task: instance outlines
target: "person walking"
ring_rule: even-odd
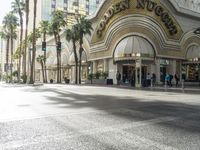
[[[156,77],[155,73],[152,73],[152,86],[155,86],[156,82]]]
[[[121,75],[119,71],[117,71],[116,77],[117,81],[117,85],[119,85],[121,80]]]
[[[179,81],[178,75],[176,73],[174,76],[176,83],[176,87],[178,87]]]

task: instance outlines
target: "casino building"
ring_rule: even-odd
[[[113,79],[115,85],[116,83],[116,74],[118,70],[122,76],[122,82],[127,85],[131,84],[140,87],[144,79],[149,74],[155,73],[156,77],[156,84],[163,84],[164,80],[166,74],[177,74],[181,80],[184,79],[187,84],[198,85],[200,80],[200,35],[194,32],[200,25],[200,2],[196,0],[169,0],[106,0],[101,3],[99,8],[94,15],[89,17],[89,18],[93,24],[93,32],[91,36],[86,36],[84,39],[84,50],[82,58],[83,62],[82,73],[82,79],[86,80],[88,73],[95,73],[98,71],[108,72],[108,78]],[[63,48],[62,55],[62,77],[68,77],[72,83],[74,80],[74,57],[72,51],[72,47],[71,43],[67,43],[63,34],[62,44]],[[54,47],[50,47],[47,53],[48,55],[47,61],[48,65],[48,78],[56,79],[56,52]],[[54,43],[53,39],[49,39],[49,44]],[[41,76],[38,69],[38,79]]]

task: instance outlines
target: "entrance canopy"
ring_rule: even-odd
[[[114,59],[115,61],[126,60],[130,60],[130,59],[134,60],[138,58],[138,57],[149,58],[154,58],[155,54],[155,52],[153,46],[145,39],[141,37],[137,36],[130,36],[125,38],[119,42],[115,49],[114,55]]]

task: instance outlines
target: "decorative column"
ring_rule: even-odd
[[[136,87],[139,87],[139,89],[142,85],[142,67],[141,69],[142,64],[142,60],[141,59],[137,59],[139,60],[136,60],[136,73],[135,71],[136,75],[135,73],[136,81],[136,85],[135,83]]]
[[[104,61],[104,69],[103,67],[104,72],[107,72],[108,70],[108,60],[106,59],[102,60]]]
[[[156,73],[155,71],[156,77],[156,83],[159,84],[160,84],[160,59],[158,57],[155,61],[156,65]]]
[[[175,81],[174,76],[176,73],[176,60],[173,60],[172,63],[172,73],[173,79],[172,81],[175,85]]]
[[[97,71],[97,61],[93,61],[93,65],[92,70],[94,71],[92,71],[94,75]]]

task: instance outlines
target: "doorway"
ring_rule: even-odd
[[[135,66],[129,65],[123,65],[122,70],[122,83],[126,85],[129,85],[134,86],[135,84]]]

